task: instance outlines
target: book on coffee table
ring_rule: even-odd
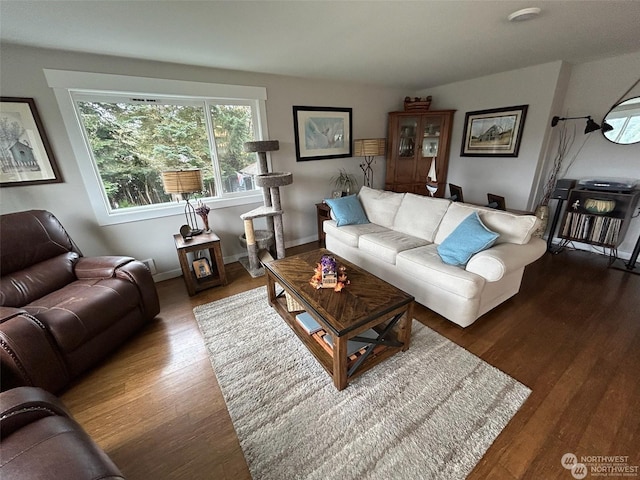
[[[371,344],[362,342],[350,340],[349,339],[347,347],[347,356],[351,356],[360,350],[365,348]],[[369,329],[357,335],[366,338],[374,339],[378,338],[378,334],[374,329]],[[324,335],[323,340],[333,348],[333,339],[331,335]]]
[[[296,320],[308,334],[312,335],[322,329],[321,325],[309,314],[305,311],[300,313],[301,314],[296,315]]]

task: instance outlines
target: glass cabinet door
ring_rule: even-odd
[[[442,117],[434,117],[423,118],[422,139],[422,149],[421,153],[423,158],[432,158],[438,156],[440,137],[442,126]]]
[[[402,117],[399,122],[399,129],[398,156],[403,158],[410,157],[414,157],[415,153],[416,140],[416,136],[418,128],[418,117]]]

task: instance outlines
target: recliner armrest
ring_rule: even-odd
[[[7,390],[14,387],[25,386],[39,386],[51,392],[58,392],[67,385],[70,379],[68,371],[50,334],[39,320],[20,309],[7,307],[0,307],[0,369],[2,376],[2,389]]]
[[[135,261],[132,257],[124,256],[100,256],[96,257],[80,257],[74,269],[77,278],[82,279],[111,278],[116,276],[117,269],[131,262]]]
[[[114,277],[129,281],[135,285],[138,289],[142,300],[142,304],[145,316],[150,319],[156,316],[160,310],[159,302],[152,276],[146,266],[141,262],[131,257],[105,256],[97,257],[81,257],[75,267],[75,272],[78,279],[110,278]]]
[[[50,393],[38,387],[19,387],[0,393],[0,431],[3,437],[7,436],[25,426],[47,416],[57,415],[60,416],[71,417],[70,413],[57,397]]]

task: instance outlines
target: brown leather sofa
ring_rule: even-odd
[[[39,388],[31,387],[20,387],[0,393],[0,427],[1,441],[0,478],[15,480],[61,479],[88,480],[97,480],[124,479],[118,468],[100,447],[96,444],[73,418],[64,405],[53,395]]]
[[[63,390],[73,380],[103,359],[160,312],[158,296],[150,273],[144,264],[130,257],[118,256],[84,257],[55,216],[41,209],[2,215],[0,220],[0,363],[3,391],[18,386],[37,386],[53,393]]]

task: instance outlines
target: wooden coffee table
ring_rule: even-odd
[[[338,390],[344,389],[350,380],[398,352],[409,349],[414,297],[404,292],[325,249],[318,249],[265,264],[269,304],[275,309],[329,374]],[[323,254],[331,254],[340,265],[345,265],[350,283],[340,293],[331,289],[315,289],[309,282]],[[300,311],[289,312],[284,292],[288,294],[322,326],[327,334],[332,336],[333,350],[329,349],[307,333],[294,318]],[[369,344],[356,355],[347,358],[348,340],[360,341]],[[358,335],[371,328],[379,334],[377,339],[362,338]],[[276,283],[284,290],[276,294]]]

